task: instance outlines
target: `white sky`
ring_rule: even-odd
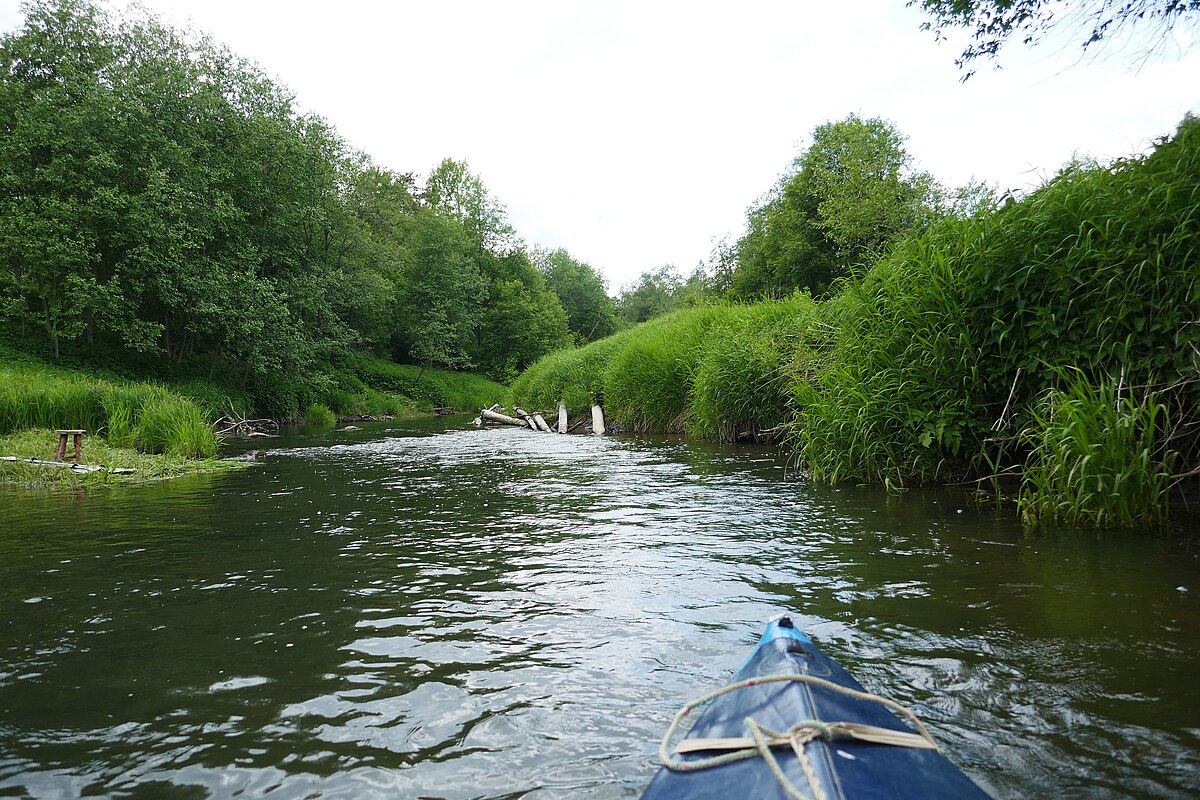
[[[1015,43],[1003,56],[999,73],[985,65],[964,85],[953,62],[961,48],[918,29],[925,17],[902,0],[664,2],[612,0],[449,0],[319,3],[296,0],[142,0],[144,5],[172,24],[200,28],[260,65],[295,93],[301,110],[317,112],[383,167],[425,175],[443,156],[467,160],[494,196],[507,206],[512,224],[528,243],[563,248],[604,272],[613,291],[642,272],[670,262],[687,272],[710,253],[715,240],[741,232],[745,209],[771,186],[817,125],[853,113],[888,118],[910,137],[907,146],[922,167],[950,186],[974,177],[1007,189],[1028,190],[1077,153],[1106,159],[1145,150],[1155,138],[1170,133],[1187,111],[1200,112],[1200,47],[1133,69],[1121,54],[1077,64],[1077,51],[1051,44],[1029,52]],[[21,24],[17,0],[0,0],[0,30]]]

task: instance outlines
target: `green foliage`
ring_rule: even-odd
[[[930,174],[914,170],[911,156],[903,149],[904,136],[889,122],[877,118],[865,119],[853,114],[841,121],[822,124],[813,131],[811,147],[800,154],[761,204],[747,212],[747,230],[735,246],[737,266],[732,275],[732,291],[736,297],[784,296],[799,288],[821,293],[838,277],[862,274],[868,261],[897,239],[924,226],[933,218],[940,191]]]
[[[731,307],[710,307],[683,310],[642,325],[610,358],[604,374],[604,401],[607,412],[628,429],[638,431],[682,432],[688,415],[693,373],[702,356],[706,333],[718,321],[735,313]]]
[[[336,422],[336,418],[333,412],[326,406],[314,403],[309,405],[304,413],[304,425],[312,427],[332,427]]]
[[[1062,374],[1064,387],[1049,389],[1032,409],[1030,426],[1022,433],[1030,447],[1019,504],[1022,515],[1027,522],[1100,527],[1128,526],[1159,521],[1165,515],[1173,455],[1163,449],[1158,432],[1167,429],[1166,408],[1152,391],[1137,399],[1108,378],[1093,381],[1077,370]]]
[[[682,432],[702,438],[734,438],[740,432],[753,433],[786,420],[788,381],[796,360],[795,344],[806,328],[815,303],[805,295],[784,301],[753,306],[720,305],[680,310],[580,348],[559,351],[541,359],[514,382],[512,393],[517,401],[533,408],[553,409],[562,399],[572,414],[586,413],[593,403],[603,403],[610,418],[629,430],[655,432]]]
[[[974,333],[966,318],[961,277],[944,249],[969,243],[971,235],[969,223],[949,219],[930,232],[904,241],[876,264],[863,282],[845,282],[837,296],[822,306],[816,338],[818,354],[812,372],[798,375],[792,386],[799,412],[793,430],[798,452],[814,478],[831,482],[850,480],[899,484],[943,479],[962,469],[963,457],[970,455],[983,419]]]
[[[1159,30],[1144,41],[1167,42],[1177,22],[1189,19],[1194,22],[1200,10],[1200,0],[1132,0],[1066,4],[1047,3],[1043,0],[909,0],[908,6],[917,5],[932,18],[921,26],[941,38],[946,28],[961,28],[971,32],[972,39],[955,62],[963,69],[978,58],[996,59],[1002,45],[1014,36],[1027,45],[1037,44],[1051,29],[1066,28],[1074,37],[1083,37],[1080,46],[1084,50],[1110,40],[1123,28],[1156,25]],[[1147,46],[1150,52],[1163,45],[1156,43]],[[968,79],[974,71],[966,71],[963,80]],[[1141,61],[1147,52],[1136,53]]]
[[[795,377],[806,373],[811,356],[807,343],[817,304],[807,295],[799,294],[785,301],[762,303],[737,309],[737,313],[715,325],[706,338],[701,358],[694,372],[686,430],[689,436],[735,442],[742,434],[756,435],[760,430],[787,422],[790,418],[790,383]]]
[[[545,277],[547,285],[557,296],[567,316],[568,327],[578,345],[604,338],[616,332],[616,311],[614,302],[607,293],[603,277],[592,267],[575,259],[565,250],[560,248],[552,251],[539,250],[534,253],[535,264]]]
[[[673,265],[665,265],[657,269],[645,272],[634,282],[623,289],[617,302],[618,312],[625,325],[637,324],[675,311],[679,309],[701,305],[708,301],[711,293],[708,281],[701,267],[696,270],[685,279]]]
[[[237,394],[237,409],[288,420],[313,401],[345,409],[396,402],[341,383],[336,361],[352,348],[453,369],[475,364],[504,380],[567,339],[565,313],[504,219],[504,210],[465,164],[446,160],[419,190],[412,176],[389,173],[349,147],[323,119],[298,112],[289,92],[256,67],[207,39],[165,25],[141,9],[115,14],[88,0],[32,0],[21,28],[0,37],[0,318],[23,336],[39,326],[56,361],[82,346],[90,368],[115,350],[123,373],[138,353],[162,380],[191,380],[207,411]],[[220,398],[202,387],[216,378],[233,389]]]
[[[189,401],[163,393],[150,398],[142,407],[133,430],[134,447],[141,452],[160,453],[181,458],[203,459],[215,457],[217,445],[216,437],[202,411]]]
[[[86,429],[94,435],[103,433],[115,446],[133,448],[145,453],[164,453],[182,458],[210,458],[216,453],[217,441],[204,411],[193,402],[162,387],[148,384],[117,384],[74,377],[63,377],[51,371],[26,368],[0,368],[0,382],[6,386],[0,396],[0,435],[34,429]]]
[[[588,411],[593,403],[603,402],[606,370],[612,355],[638,335],[640,328],[633,328],[578,348],[559,350],[540,359],[514,381],[511,394],[516,400],[534,408],[553,409],[561,399],[570,412],[576,414]]]

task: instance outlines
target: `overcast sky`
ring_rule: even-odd
[[[1052,43],[1031,52],[1013,44],[997,72],[985,66],[965,84],[953,62],[960,48],[919,29],[924,17],[901,0],[722,2],[464,0],[316,3],[293,0],[143,0],[144,5],[175,26],[195,25],[254,61],[294,92],[300,107],[329,119],[346,139],[389,169],[425,174],[445,156],[465,160],[509,211],[510,220],[527,243],[564,248],[604,272],[614,291],[644,271],[669,263],[687,272],[710,253],[715,240],[740,233],[746,208],[773,184],[818,124],[854,113],[887,118],[909,137],[907,147],[922,167],[950,186],[975,178],[1017,191],[1033,187],[1077,153],[1106,159],[1144,150],[1190,111],[1200,112],[1200,53],[1181,32],[1167,54],[1137,69],[1120,53],[1079,63],[1077,52]],[[21,19],[17,0],[0,0],[0,29],[13,30]]]

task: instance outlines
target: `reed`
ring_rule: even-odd
[[[572,414],[586,413],[593,403],[604,403],[605,377],[609,362],[615,353],[639,334],[642,325],[582,346],[560,350],[543,357],[518,377],[512,388],[512,395],[516,401],[531,407],[546,410],[556,408],[558,402],[562,400]]]
[[[607,412],[630,431],[682,433],[689,413],[694,372],[703,355],[708,330],[721,322],[735,319],[740,313],[737,306],[711,306],[683,310],[644,323],[636,329],[637,334],[625,338],[610,357],[603,375],[603,401]]]
[[[852,480],[895,485],[948,479],[964,470],[983,418],[978,399],[974,344],[953,259],[945,258],[945,247],[970,235],[969,223],[955,219],[924,235],[904,241],[876,263],[863,282],[846,282],[836,297],[822,305],[813,327],[814,364],[810,372],[798,374],[791,384],[797,413],[791,432],[800,459],[812,477],[829,482]]]
[[[785,301],[770,301],[737,309],[737,313],[713,326],[706,338],[701,357],[694,371],[686,431],[690,437],[736,441],[740,435],[755,434],[786,422],[792,417],[789,384],[798,375],[807,374],[812,352],[807,345],[811,323],[818,306],[808,295],[797,295]]]
[[[1091,380],[1080,370],[1061,370],[1063,387],[1048,389],[1032,411],[1031,423],[1023,433],[1030,447],[1019,502],[1022,519],[1031,524],[1053,523],[1074,526],[1110,527],[1159,522],[1165,515],[1174,454],[1162,446],[1159,433],[1167,427],[1166,408],[1153,391],[1137,397],[1110,379]]]
[[[204,411],[188,398],[170,392],[163,387],[145,383],[117,383],[57,374],[54,370],[21,367],[0,370],[0,380],[7,386],[0,395],[0,435],[33,429],[80,428],[109,439],[117,446],[132,447],[147,453],[170,453],[189,458],[208,458],[216,453],[217,442]]]

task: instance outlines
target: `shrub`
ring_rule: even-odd
[[[314,427],[332,427],[336,422],[336,418],[333,412],[326,406],[319,404],[310,404],[304,412],[304,425]]]

